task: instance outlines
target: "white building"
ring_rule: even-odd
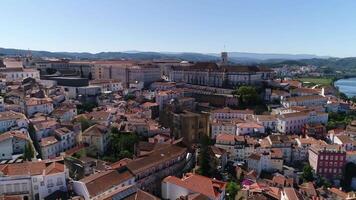
[[[224,149],[227,153],[227,159],[230,161],[246,161],[249,156],[253,153],[256,152],[256,148],[259,146],[258,142],[254,139],[247,136],[239,136],[227,134],[217,134],[215,146],[219,148]]]
[[[31,123],[32,123],[35,130],[36,140],[41,143],[41,139],[45,137],[52,136],[55,129],[59,128],[59,124],[55,119],[46,117],[40,117],[36,118],[30,119]]]
[[[22,68],[2,68],[4,69],[0,69],[0,73],[6,75],[6,81],[16,81],[20,80],[20,81],[26,78],[31,78],[38,79],[40,78],[40,74],[38,70],[34,69]]]
[[[75,137],[75,133],[71,130],[65,127],[64,127],[54,130],[55,137],[59,139],[61,151],[66,151],[74,147],[75,145],[75,141],[76,141]]]
[[[282,152],[278,149],[270,149],[270,151],[266,151],[259,153],[254,153],[249,156],[247,162],[249,171],[250,170],[255,170],[259,175],[262,171],[273,172],[278,171],[282,171],[283,167],[283,159]]]
[[[26,199],[43,199],[49,195],[56,191],[60,191],[67,192],[66,180],[68,177],[68,171],[65,166],[65,165],[58,162],[36,161],[34,162],[30,162],[7,164],[0,166],[0,172],[3,174],[0,177],[0,194],[9,195],[17,195]]]
[[[184,96],[184,92],[180,90],[176,89],[175,90],[159,91],[156,94],[156,103],[158,104],[159,108],[159,110],[162,110],[164,105],[164,104],[168,103],[171,99],[176,99],[174,98],[182,97]]]
[[[355,141],[352,140],[349,136],[345,134],[340,134],[342,135],[335,135],[332,137],[332,141],[330,141],[334,144],[337,144],[341,146],[345,151],[350,151],[354,150],[354,144],[356,144]]]
[[[226,183],[218,180],[195,174],[188,173],[182,178],[178,178],[173,176],[169,176],[163,179],[162,184],[162,198],[164,199],[175,200],[184,197],[188,199],[188,195],[189,196],[201,195],[203,199],[216,200],[221,200],[225,199],[225,193]]]
[[[211,125],[211,138],[214,139],[216,138],[216,136],[223,133],[232,135],[236,135],[236,124],[235,122],[225,121],[215,121],[210,123]]]
[[[53,102],[51,98],[31,98],[27,100],[25,104],[25,109],[28,116],[31,116],[37,113],[40,113],[49,114],[54,110],[53,106]]]
[[[326,124],[328,120],[328,114],[324,112],[310,111],[304,111],[302,112],[298,112],[282,114],[278,116],[277,121],[277,131],[281,133],[290,133],[294,134],[297,133],[301,133],[302,129],[302,127],[306,124],[313,123],[317,123]]]
[[[310,95],[308,96],[300,96],[287,98],[281,101],[282,105],[287,108],[291,107],[292,106],[306,106],[308,107],[321,106],[325,105],[327,102],[327,98],[320,95]]]
[[[239,135],[247,135],[260,134],[264,134],[265,132],[265,127],[255,122],[242,122],[244,123],[240,123],[236,124],[236,134]]]
[[[107,92],[114,92],[123,91],[124,88],[123,87],[122,83],[120,81],[112,79],[106,79],[108,80],[103,79],[100,79],[96,80],[91,80],[89,83],[89,85],[94,86],[98,86],[102,89],[101,90],[102,93]]]
[[[56,157],[59,156],[60,152],[62,152],[61,149],[60,143],[54,136],[50,136],[48,137],[42,138],[40,144],[41,151],[41,155],[43,159],[51,159]]]
[[[0,112],[0,132],[3,132],[8,130],[13,127],[14,128],[20,129],[21,128],[27,128],[28,126],[28,120],[24,114],[11,111],[8,111],[4,112]]]
[[[73,120],[76,115],[77,117],[77,109],[75,104],[64,103],[66,104],[61,104],[60,107],[58,107],[51,113],[51,117],[52,116],[61,122],[68,122]]]
[[[253,115],[253,110],[247,110],[249,109],[243,110],[236,110],[228,108],[225,108],[221,109],[213,110],[210,115],[210,119],[213,120],[222,120],[235,119],[239,119],[246,120],[246,118]]]
[[[26,144],[30,142],[30,139],[27,134],[20,131],[11,131],[0,134],[0,160],[6,159],[12,159],[12,156],[16,154],[22,154],[24,151]]]
[[[274,115],[253,115],[253,119],[259,124],[263,126],[264,126],[265,130],[275,131],[277,126],[277,117]]]

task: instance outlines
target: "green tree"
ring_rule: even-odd
[[[85,103],[80,104],[82,105],[77,105],[78,114],[81,114],[87,112],[92,112],[93,109],[98,106],[96,103],[89,102],[85,102]]]
[[[119,134],[119,131],[117,127],[112,127],[111,130],[111,134],[116,134],[114,135]]]
[[[352,181],[352,178],[356,177],[356,165],[354,163],[350,162],[346,164],[343,171],[343,177],[341,181],[341,185],[344,189],[348,191],[350,190],[350,186]]]
[[[227,183],[226,191],[227,195],[227,199],[230,200],[234,200],[237,194],[240,189],[240,186],[235,182],[231,181]]]
[[[211,161],[209,149],[210,140],[208,136],[204,135],[201,138],[200,144],[199,159],[199,173],[204,176],[211,176],[212,174],[213,169],[211,167]]]
[[[301,177],[303,180],[303,182],[309,182],[314,180],[313,171],[312,167],[308,164],[303,167],[303,172],[301,176]]]
[[[246,106],[247,105],[255,105],[260,103],[261,101],[261,99],[255,87],[251,86],[242,86],[240,87],[232,93],[235,97],[236,95],[239,101],[239,104]]]
[[[83,117],[80,117],[79,122],[80,122],[82,131],[84,131],[94,124],[91,120],[89,120]]]
[[[39,142],[37,140],[36,135],[36,131],[32,123],[30,123],[28,127],[28,130],[30,137],[33,142],[33,144],[40,157],[41,157],[41,154]],[[31,147],[34,152],[32,144]]]
[[[34,150],[32,145],[28,142],[25,146],[24,152],[23,156],[25,161],[26,160],[31,161],[34,156]]]
[[[116,128],[112,128],[110,136],[109,153],[110,151],[111,155],[107,155],[107,157],[111,157],[110,160],[116,160],[124,158],[130,158],[134,155],[135,147],[135,146],[139,139],[138,138],[137,134],[129,132],[119,132]]]

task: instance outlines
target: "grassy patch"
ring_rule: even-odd
[[[332,85],[333,80],[331,79],[333,78],[323,77],[307,77],[303,78],[299,78],[298,80],[302,82],[303,84],[304,85],[309,86],[313,86],[317,85],[322,86],[328,86]]]

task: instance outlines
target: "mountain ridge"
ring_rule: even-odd
[[[38,57],[68,58],[71,59],[140,59],[138,60],[146,59],[150,60],[155,59],[176,59],[194,61],[215,61],[220,60],[220,53],[207,53],[185,52],[164,52],[142,51],[135,50],[118,52],[113,51],[93,53],[85,52],[56,52],[37,50],[29,50],[9,48],[0,48],[0,54],[4,55],[11,56],[27,55],[30,51],[33,56]],[[320,56],[309,54],[285,54],[263,53],[234,52],[228,52],[229,58],[232,62],[243,63],[258,63],[273,59],[286,60],[295,60],[317,58],[331,58],[328,56]]]

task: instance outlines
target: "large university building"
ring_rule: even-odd
[[[243,66],[223,65],[219,65],[215,63],[209,62],[198,62],[191,66],[173,66],[170,72],[169,81],[178,82],[183,82],[191,84],[200,85],[210,86],[215,87],[232,87],[238,85],[243,85],[258,84],[265,80],[271,79],[273,71],[269,69],[264,68],[255,66]]]

